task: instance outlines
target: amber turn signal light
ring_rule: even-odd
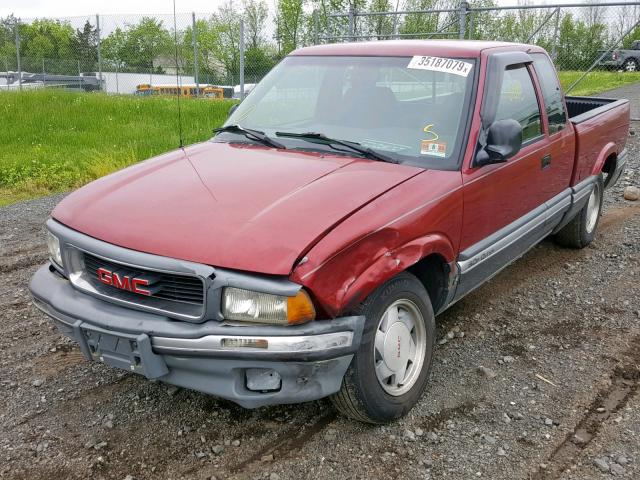
[[[316,314],[314,306],[309,296],[302,288],[294,297],[287,297],[287,318],[289,324],[300,324],[315,319]]]

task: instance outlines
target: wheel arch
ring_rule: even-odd
[[[609,154],[604,161],[602,167],[601,172],[606,174],[606,178],[604,180],[604,188],[607,188],[610,182],[613,177],[614,172],[616,171],[618,160],[618,156],[617,152]]]
[[[445,258],[439,253],[434,252],[427,255],[411,266],[407,270],[418,278],[425,288],[429,296],[434,312],[437,313],[446,306],[447,301],[449,294],[453,287],[456,274],[455,262],[447,262]]]
[[[598,175],[603,172],[606,173],[613,172],[615,169],[618,153],[616,144],[613,142],[608,142],[602,149],[598,155],[591,171],[591,175]]]

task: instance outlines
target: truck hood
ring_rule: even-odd
[[[277,150],[255,145],[206,142],[160,156],[99,179],[67,196],[52,212],[53,219],[80,232],[112,244],[143,252],[222,267],[271,274],[289,275],[297,258],[342,220],[376,197],[423,170],[418,168],[349,157],[308,152]]]

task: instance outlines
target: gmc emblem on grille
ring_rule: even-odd
[[[149,296],[152,295],[150,291],[140,287],[149,285],[149,280],[141,278],[133,278],[127,275],[121,275],[115,272],[110,271],[104,268],[97,268],[97,277],[99,281],[107,285],[109,285],[119,289],[126,290],[131,292]]]

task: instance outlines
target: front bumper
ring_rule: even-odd
[[[172,384],[215,395],[235,402],[248,409],[266,405],[303,402],[322,398],[338,391],[343,377],[360,343],[364,322],[363,315],[315,321],[300,326],[270,326],[262,325],[232,326],[216,320],[194,323],[173,320],[158,314],[131,309],[102,300],[78,291],[48,264],[36,271],[30,285],[35,305],[50,317],[62,333],[78,342],[87,360],[102,362]]]

